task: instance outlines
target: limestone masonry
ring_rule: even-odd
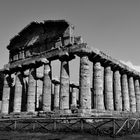
[[[85,43],[83,43],[82,38],[74,35],[74,26],[64,20],[48,20],[40,23],[36,22],[32,22],[14,37],[10,40],[10,44],[6,47],[9,51],[9,61],[0,72],[0,84],[1,82],[0,91],[0,106],[1,114],[20,113],[24,112],[28,113],[49,112],[55,112],[63,114],[76,114],[74,113],[94,115],[95,112],[109,112],[112,114],[117,112],[126,113],[133,113],[140,114],[140,73],[134,70],[115,59],[92,47],[90,47]],[[73,83],[70,80],[70,75],[69,62],[73,60],[76,56],[80,58],[79,76],[79,84]],[[52,68],[51,61],[59,60],[61,62],[60,71],[60,76],[57,80],[52,77]],[[44,67],[42,72],[39,67]],[[90,63],[93,63],[92,68],[91,67]],[[92,75],[90,71],[92,69]]]

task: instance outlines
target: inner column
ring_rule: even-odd
[[[22,88],[23,82],[21,72],[17,72],[16,74],[15,87],[14,102],[14,106],[13,111],[16,112],[21,112],[21,108],[22,96]]]
[[[51,101],[52,87],[52,82],[51,81],[52,79],[51,66],[49,61],[46,61],[45,65],[44,63],[44,72],[43,87],[43,111],[46,112],[51,111]]]
[[[41,79],[37,79],[36,82],[36,92],[37,90],[36,97],[36,109],[38,110],[42,110],[42,93],[43,85],[43,81]]]
[[[43,78],[44,74],[43,73],[44,67],[41,62],[36,63],[40,65],[38,66],[40,67],[36,68],[36,110],[42,110],[42,98],[43,84],[43,80],[44,76]]]
[[[69,70],[69,63],[67,59],[65,58],[64,58],[60,60],[61,62],[60,78],[60,110],[65,110],[69,112],[69,90],[70,79]]]
[[[60,82],[59,82],[55,80],[53,81],[54,85],[54,109],[55,111],[59,110],[59,92],[60,86]]]
[[[71,109],[76,109],[77,107],[77,87],[74,85],[70,86],[72,87],[72,91],[71,100]]]

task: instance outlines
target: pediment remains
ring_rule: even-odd
[[[15,61],[31,57],[52,49],[61,47],[66,46],[67,46],[74,43],[74,26],[64,20],[48,20],[40,23],[36,22],[32,22],[27,26],[13,38],[10,40],[10,44],[7,47],[8,51],[9,49],[10,58],[9,62],[15,62]]]

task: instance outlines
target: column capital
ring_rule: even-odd
[[[58,85],[60,84],[60,81],[55,79],[54,80],[53,78],[52,83]]]
[[[3,73],[6,74],[10,74],[10,71],[9,67],[7,67],[3,69]]]
[[[106,72],[110,71],[111,70],[111,66],[108,66],[104,67]]]
[[[34,60],[30,61],[27,61],[22,64],[22,65],[25,69],[33,67],[35,67],[36,63],[36,61]]]
[[[23,75],[24,77],[28,77],[29,75],[29,69],[27,69],[23,71]]]
[[[41,65],[50,63],[50,62],[47,58],[43,57],[44,58],[40,58],[36,60],[36,64],[40,64]]]
[[[78,88],[79,86],[73,83],[69,85],[71,86],[70,87],[74,88]]]
[[[88,57],[90,61],[91,61],[89,53],[82,51],[80,53],[79,51],[76,55],[81,58],[81,57],[86,56]]]
[[[18,64],[14,69],[15,69],[15,72],[20,71],[22,69],[22,65]]]
[[[59,60],[62,61],[70,61],[75,58],[75,55],[71,55],[67,52],[63,52],[65,53],[59,54]]]

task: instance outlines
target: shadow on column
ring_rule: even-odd
[[[27,111],[27,96],[28,88],[28,84],[26,80],[24,82],[23,80],[22,87],[22,96],[21,107],[21,111],[24,111],[22,112]]]
[[[13,112],[14,100],[14,98],[15,86],[11,86],[10,91],[9,104],[9,113],[12,112]]]

